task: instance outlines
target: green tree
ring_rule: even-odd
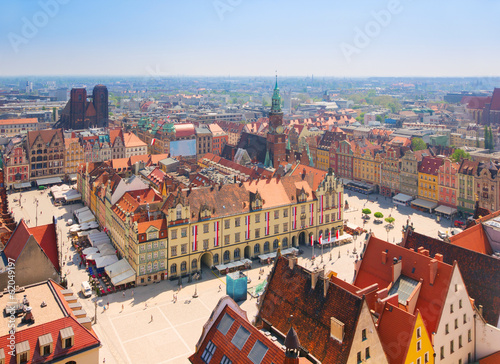
[[[269,106],[269,104],[265,97],[263,97],[262,100],[262,106],[265,107]]]
[[[470,161],[471,157],[470,154],[461,149],[456,149],[452,155],[450,157],[453,162],[459,163],[464,159],[469,159]]]
[[[413,151],[417,151],[426,149],[427,147],[426,143],[420,138],[413,138],[412,141],[412,147]]]
[[[384,215],[380,212],[375,212],[374,215],[376,218],[383,218]]]
[[[490,149],[488,133],[488,128],[485,124],[484,129],[484,143],[485,149]]]
[[[53,120],[55,123],[56,119],[56,113],[57,115],[56,107],[53,107],[52,112],[53,116]]]
[[[396,219],[392,217],[389,217],[385,218],[385,221],[390,224],[393,224],[395,220]]]
[[[363,209],[362,212],[365,216],[367,216],[371,214],[371,210],[369,209]]]

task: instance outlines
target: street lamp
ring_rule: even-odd
[[[357,253],[356,246],[357,235],[353,235],[354,244],[353,253],[354,254],[356,254]]]
[[[389,236],[390,226],[388,223],[385,228],[387,232],[387,242],[389,242]]]

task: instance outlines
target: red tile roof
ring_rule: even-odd
[[[392,267],[394,258],[401,260],[402,264],[401,274],[416,281],[422,280],[422,284],[416,305],[416,309],[427,313],[423,319],[428,332],[436,332],[437,325],[439,321],[451,279],[453,270],[453,266],[438,261],[437,275],[433,284],[430,284],[429,275],[429,266],[432,258],[416,252],[384,241],[377,238],[372,235],[369,239],[367,243],[362,261],[354,283],[356,287],[365,288],[377,282],[380,289],[389,287],[392,283]],[[382,254],[387,253],[385,265],[382,261]]]
[[[484,358],[479,360],[479,364],[496,364],[500,363],[500,351],[498,351]]]
[[[280,364],[284,363],[285,357],[285,352],[255,327],[244,317],[243,317],[227,304],[220,312],[217,317],[211,317],[209,321],[212,321],[211,327],[203,339],[200,345],[197,345],[198,349],[193,355],[189,357],[189,361],[194,364],[204,364],[205,362],[201,357],[210,340],[216,347],[216,348],[210,363],[220,363],[224,355],[235,364],[253,364],[248,355],[258,340],[268,348],[268,349],[261,362],[263,364]],[[240,327],[246,329],[250,334],[243,346],[241,350],[232,343],[231,341]],[[234,321],[225,336],[217,327],[225,314],[229,315]]]
[[[22,218],[14,231],[9,240],[3,251],[6,257],[10,259],[16,261],[25,246],[27,241],[31,234],[28,229],[28,228],[23,219]]]
[[[500,111],[500,88],[495,88],[493,94],[491,98],[490,111]]]
[[[500,280],[500,260],[494,257],[472,251],[460,246],[451,244],[414,232],[406,235],[403,241],[403,246],[409,249],[417,249],[422,246],[429,251],[431,257],[437,253],[442,254],[444,263],[452,264],[456,261],[461,268],[461,274],[470,297],[475,300],[475,306],[483,305],[483,318],[490,324],[496,327],[500,316],[500,286],[498,283]]]
[[[482,224],[478,224],[469,228],[458,234],[450,237],[450,243],[480,253],[490,255],[493,253],[492,249],[485,231],[484,230]]]
[[[148,228],[150,227],[154,227],[159,230],[165,230],[167,229],[166,220],[162,218],[163,219],[152,220],[154,221],[139,222],[138,225],[138,233],[140,234],[145,233]]]
[[[56,231],[56,227],[54,223],[45,225],[29,228],[30,233],[34,236],[36,240],[52,263],[57,270],[60,271],[58,256],[57,235]]]
[[[317,168],[311,167],[307,165],[301,164],[297,164],[293,170],[291,171],[290,176],[297,176],[301,175],[305,173],[307,175],[312,175],[313,177],[313,184],[312,188],[315,192],[316,191],[319,185],[324,179],[327,173],[328,172]]]
[[[176,138],[180,138],[192,136],[195,134],[195,128],[193,124],[175,124],[174,126],[175,130]]]
[[[270,324],[282,333],[286,333],[292,323],[296,330],[301,345],[322,363],[346,363],[349,357],[351,347],[364,299],[357,296],[334,284],[330,284],[325,298],[324,291],[324,283],[322,279],[318,279],[315,288],[311,288],[311,273],[297,265],[290,269],[288,260],[280,256],[276,261],[270,276],[268,285],[261,300],[258,318]],[[344,324],[344,338],[342,343],[332,338],[330,334],[331,319],[333,316]],[[294,322],[290,320],[292,314]]]
[[[443,163],[444,162],[443,158],[426,156],[427,157],[424,157],[418,168],[418,172],[421,173],[437,176],[439,168]]]
[[[0,120],[0,125],[5,125],[24,124],[36,124],[38,123],[38,119],[36,118],[26,118],[22,119],[8,119]]]

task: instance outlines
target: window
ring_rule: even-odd
[[[224,237],[224,241],[225,245],[228,245],[230,242],[230,235],[225,235]]]
[[[462,299],[460,299],[459,302],[459,309],[462,309]]]
[[[215,352],[216,348],[212,341],[209,341],[201,357],[204,363],[210,363],[210,361]]]
[[[203,233],[208,233],[209,231],[209,224],[204,224],[203,227]]]
[[[229,251],[225,251],[223,257],[224,261],[229,261],[230,259],[230,253]]]
[[[180,205],[178,205],[176,209],[176,220],[178,220],[182,219],[182,206]]]
[[[274,212],[274,219],[279,219],[279,211],[277,210],[275,211]]]
[[[187,228],[182,228],[181,231],[181,237],[187,237]]]
[[[454,342],[452,339],[450,342],[450,354],[453,354],[454,352]]]
[[[260,252],[260,244],[256,244],[254,247],[254,254],[259,254]]]
[[[417,338],[418,340],[421,336],[421,329],[419,326],[417,329],[417,334],[416,332],[417,336]]]
[[[460,335],[458,339],[458,344],[459,348],[462,348],[463,344],[462,343],[462,335]]]
[[[232,364],[232,361],[226,357],[226,356],[225,354],[221,360],[220,364]]]
[[[173,257],[177,256],[177,246],[172,246],[171,249],[171,256]]]
[[[236,250],[235,248],[234,255],[234,259],[239,259],[240,257],[240,250],[238,247]]]
[[[421,340],[418,340],[417,343],[417,351],[420,351],[421,349]]]
[[[278,234],[279,232],[279,225],[277,224],[275,225],[274,226],[274,234]]]
[[[288,232],[288,223],[283,223],[283,232]]]
[[[416,362],[417,364],[421,364],[421,359],[419,356],[419,359],[418,357]]]
[[[260,221],[260,214],[256,214],[255,217],[255,223],[259,223]]]
[[[426,352],[424,356],[424,363],[428,363],[429,361],[429,352]]]
[[[470,328],[468,331],[468,342],[471,342],[472,340],[472,333]]]
[[[259,340],[257,340],[248,355],[248,358],[255,364],[260,364],[262,361],[268,350],[268,347]]]
[[[267,240],[264,244],[264,252],[269,252],[269,243]]]
[[[365,341],[367,338],[366,333],[366,329],[363,329],[362,332],[362,341]]]
[[[180,267],[181,269],[181,271],[186,271],[187,267],[187,265],[185,261],[183,262],[182,262]]]
[[[450,304],[450,313],[453,313],[454,312],[453,305],[454,304]]]
[[[449,332],[449,324],[446,324],[445,327],[445,334],[448,334]]]
[[[238,232],[239,233],[235,233],[235,242],[240,242],[240,233]]]
[[[458,319],[455,319],[455,329],[458,329]]]
[[[45,356],[50,354],[51,353],[50,346],[51,345],[45,345],[43,348],[42,352],[42,356]]]
[[[444,346],[441,346],[440,351],[440,359],[444,359]]]
[[[283,217],[286,217],[284,218],[288,217],[288,211],[289,210],[285,209],[283,211]]]
[[[181,254],[187,254],[187,244],[182,244],[181,247]]]
[[[237,217],[239,218],[235,218],[235,227],[239,227],[240,226],[240,222],[241,218]]]
[[[465,325],[467,321],[467,317],[465,313],[463,316],[463,322]]]
[[[362,363],[361,354],[361,352],[358,352],[357,355],[357,362],[358,364]]]
[[[242,326],[241,325],[231,341],[239,350],[243,350],[242,349],[251,333]]]
[[[368,346],[365,350],[365,360],[370,358],[370,349]]]
[[[215,265],[219,263],[219,256],[216,252],[216,254],[214,254],[213,259],[213,264]]]
[[[175,263],[171,265],[170,272],[172,274],[176,274],[177,272],[177,266]]]
[[[171,239],[177,239],[177,230],[172,230],[171,233]]]
[[[255,236],[256,240],[258,238],[260,238],[260,229],[255,229]]]
[[[225,227],[224,225],[225,229],[229,229],[230,227],[230,220],[225,220],[224,223]]]

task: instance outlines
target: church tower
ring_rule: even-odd
[[[269,156],[269,165],[276,169],[277,169],[280,163],[286,160],[286,146],[283,122],[283,113],[281,109],[281,98],[278,87],[277,76],[276,77],[276,81],[272,99],[272,103],[271,110],[269,114],[269,125],[267,137],[267,150],[266,152]]]

